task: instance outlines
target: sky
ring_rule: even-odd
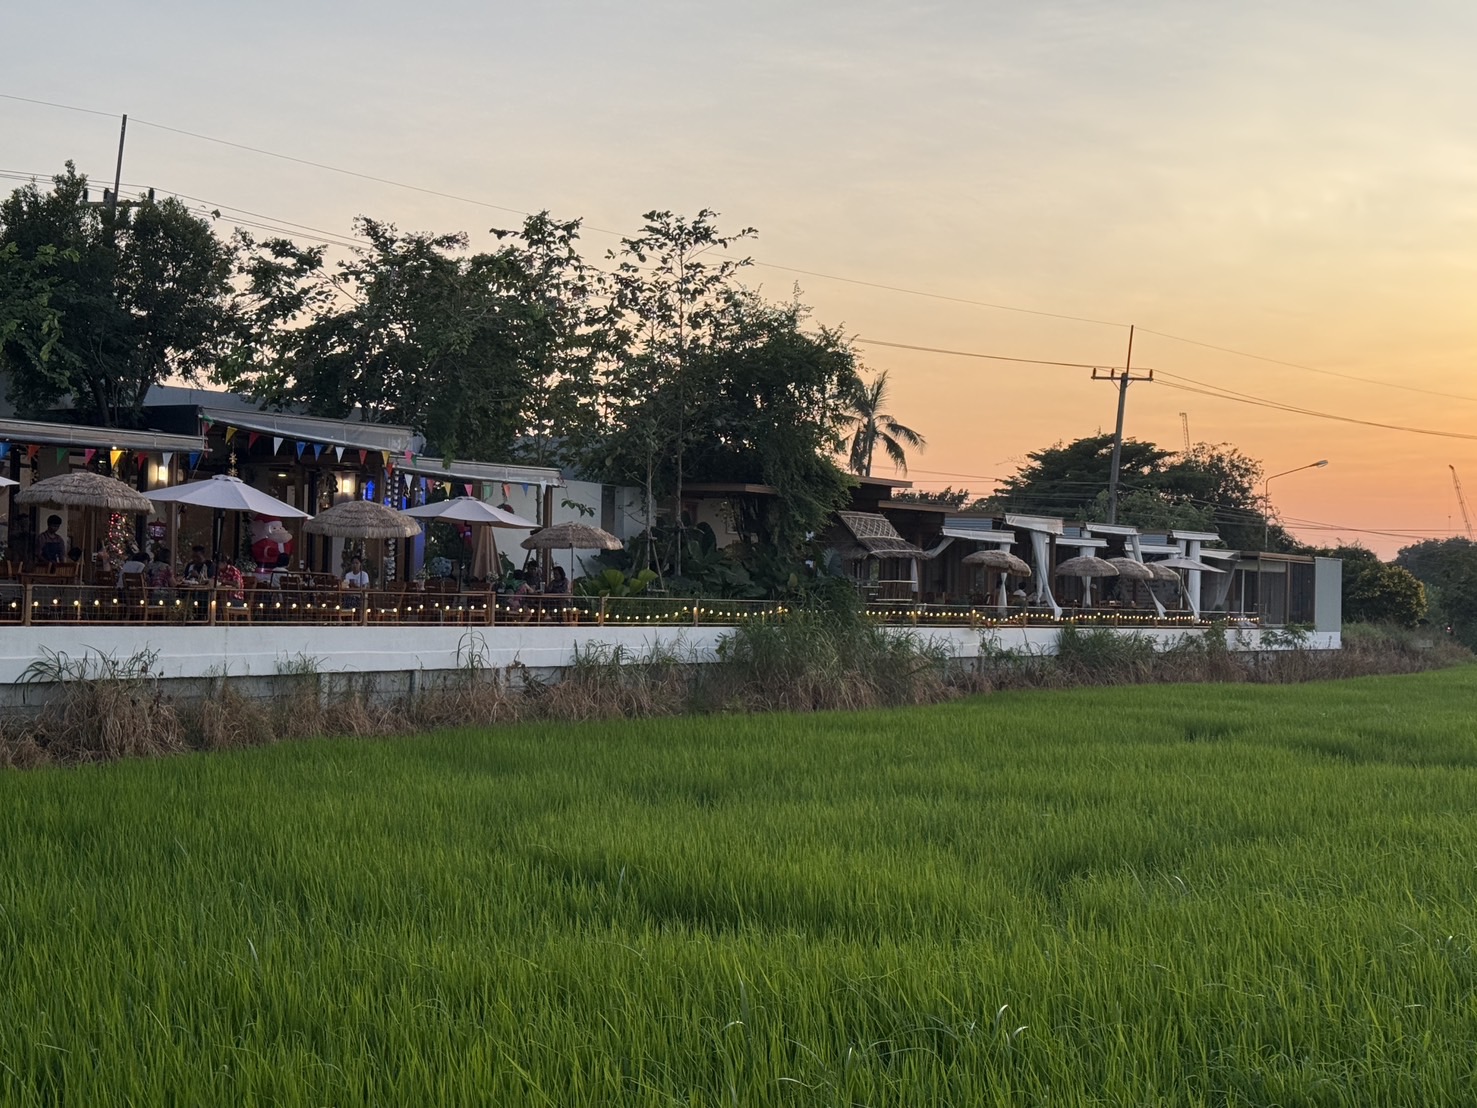
[[[797,287],[818,321],[847,328],[870,371],[888,370],[893,414],[928,437],[907,473],[919,488],[965,487],[982,495],[1035,449],[1113,427],[1115,394],[1086,369],[930,353],[880,343],[1053,362],[1123,366],[1134,324],[1133,365],[1157,376],[1129,391],[1126,434],[1177,448],[1185,412],[1193,441],[1233,443],[1275,473],[1326,458],[1330,465],[1277,478],[1271,496],[1296,535],[1310,542],[1360,541],[1387,556],[1411,539],[1464,532],[1448,466],[1456,466],[1477,497],[1477,333],[1477,138],[1476,7],[1465,0],[1242,2],[767,2],[494,3],[257,0],[249,5],[74,0],[10,10],[1,93],[93,109],[99,116],[0,98],[0,172],[52,174],[69,158],[99,183],[112,180],[120,113],[130,114],[122,180],[342,236],[361,212],[415,231],[468,230],[476,247],[529,210],[585,219],[588,252],[598,258],[651,209],[718,210],[723,228],[758,227],[745,280],[780,299]],[[463,198],[453,200],[176,133],[183,130]],[[1207,392],[1215,388],[1303,410],[1294,413]],[[1424,435],[1312,415],[1442,432]]]

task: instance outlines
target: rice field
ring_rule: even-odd
[[[397,741],[312,741],[218,754],[0,774],[0,1105],[513,1105],[1426,1105],[1471,1103],[1477,1079],[1477,666],[1421,675],[1296,686],[1161,686],[1002,694],[934,707],[864,713],[694,718],[446,733]]]

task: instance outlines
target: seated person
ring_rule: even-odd
[[[68,549],[67,541],[58,533],[62,522],[61,516],[53,514],[48,517],[46,529],[36,538],[36,555],[39,568],[47,568],[59,565],[65,561]]]
[[[370,583],[369,576],[364,569],[362,558],[355,555],[351,560],[349,569],[343,579],[344,587],[351,589],[367,589]]]
[[[119,571],[117,582],[118,587],[122,588],[128,575],[146,575],[150,565],[150,559],[146,552],[141,549],[132,550],[127,559],[122,564]]]
[[[552,570],[549,582],[545,590],[546,595],[568,596],[571,592],[571,584],[563,568],[555,565]]]
[[[176,584],[175,575],[170,560],[169,552],[166,548],[158,547],[154,551],[152,560],[145,571],[145,579],[151,589],[170,589]]]
[[[237,601],[244,601],[244,579],[240,569],[228,560],[222,559],[215,574],[216,583],[221,587],[229,590],[229,599]]]
[[[184,570],[183,578],[186,583],[207,584],[214,578],[216,573],[214,565],[207,559],[204,546],[196,545],[192,549],[192,555]]]

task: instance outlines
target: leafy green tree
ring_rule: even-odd
[[[889,459],[900,472],[907,472],[907,447],[922,451],[927,443],[922,434],[903,424],[885,410],[888,400],[888,371],[880,371],[869,384],[858,378],[849,401],[849,417],[853,427],[849,450],[849,469],[860,476],[871,476],[874,452],[880,444]]]
[[[1452,538],[1441,540],[1428,540],[1400,549],[1394,563],[1407,570],[1424,584],[1429,601],[1431,620],[1449,626],[1454,636],[1466,646],[1477,649],[1477,544],[1465,538]]]
[[[1319,555],[1342,559],[1342,599],[1343,617],[1346,622],[1389,623],[1404,627],[1414,627],[1427,617],[1428,603],[1425,587],[1409,570],[1401,566],[1382,562],[1373,552],[1362,546],[1350,545],[1313,551]]]
[[[716,213],[705,208],[691,218],[664,211],[646,212],[642,229],[608,255],[615,266],[606,286],[609,362],[603,375],[604,433],[596,466],[606,475],[641,485],[646,492],[647,534],[651,535],[656,499],[677,495],[684,484],[688,451],[695,439],[689,407],[703,396],[707,385],[699,376],[719,313],[734,291],[733,277],[749,260],[720,256],[733,245],[756,234],[751,227],[729,235],[718,230]],[[679,510],[675,514],[679,533],[685,525]]]
[[[137,424],[149,388],[170,376],[193,378],[214,364],[226,349],[234,327],[233,255],[230,245],[217,238],[210,225],[175,198],[156,200],[152,194],[119,204],[115,213],[90,203],[87,181],[70,163],[45,192],[34,182],[17,189],[0,206],[0,292],[7,304],[0,309],[6,332],[0,351],[11,399],[21,411],[31,415],[68,398],[102,426]],[[44,284],[44,310],[37,314],[37,282]]]
[[[530,217],[519,232],[495,231],[501,245],[496,251],[466,255],[466,235],[403,233],[392,226],[361,216],[354,229],[369,244],[328,270],[321,248],[303,249],[282,238],[259,243],[241,235],[245,330],[239,358],[223,367],[221,381],[274,405],[300,405],[313,414],[340,418],[357,409],[368,421],[406,424],[423,434],[436,453],[474,459],[521,457],[544,463],[554,461],[566,438],[593,419],[594,395],[586,336],[591,282],[576,248],[579,222],[558,223],[542,213]]]
[[[892,499],[925,504],[936,504],[941,508],[955,511],[962,510],[971,498],[970,490],[962,488],[955,490],[951,485],[944,489],[935,491],[911,490],[902,490],[893,493]]]
[[[1261,476],[1260,464],[1229,444],[1198,444],[1187,452],[1167,451],[1150,442],[1126,439],[1121,452],[1119,522],[1147,529],[1188,529],[1217,532],[1228,546],[1239,549],[1294,549],[1297,544],[1276,523],[1269,526],[1258,487]],[[1107,519],[1107,489],[1113,436],[1101,433],[1031,453],[1026,463],[983,503],[988,509],[1101,521]]]

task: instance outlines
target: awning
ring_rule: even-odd
[[[949,537],[997,544],[1001,546],[1009,546],[1015,544],[1016,536],[1014,532],[997,529],[991,526],[976,524],[988,524],[990,521],[973,521],[957,519],[947,519],[943,525],[942,534]]]
[[[170,434],[160,432],[117,429],[12,419],[0,419],[0,442],[30,445],[42,444],[82,448],[119,449],[138,451],[187,453],[205,451],[202,437]]]
[[[417,455],[411,461],[396,464],[401,471],[446,481],[483,482],[536,485],[563,488],[567,483],[559,470],[554,468],[483,462],[449,460]]]
[[[837,517],[858,543],[869,555],[880,558],[893,558],[916,559],[925,557],[924,551],[903,539],[890,521],[880,514],[843,511],[837,513]]]
[[[1007,514],[1004,519],[1007,525],[1034,532],[1056,535],[1060,535],[1064,532],[1065,522],[1062,518]]]
[[[397,456],[420,448],[424,440],[409,427],[257,411],[242,411],[237,409],[200,407],[199,415],[217,425],[233,427],[281,437],[288,440],[390,453]]]

